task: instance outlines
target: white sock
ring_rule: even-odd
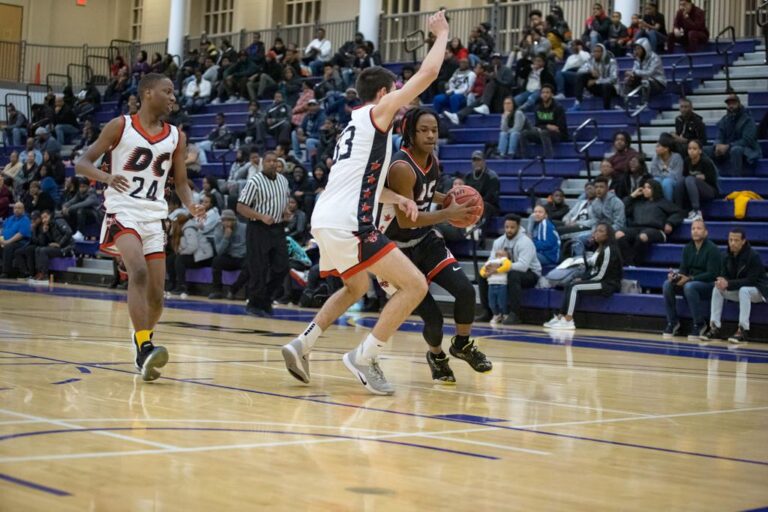
[[[304,353],[311,351],[314,345],[323,332],[315,322],[310,322],[304,332],[298,336],[301,342],[303,347]]]
[[[361,343],[357,349],[359,358],[363,361],[367,362],[378,357],[385,343],[385,342],[377,339],[370,333]]]

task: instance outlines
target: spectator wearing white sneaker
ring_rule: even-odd
[[[620,253],[616,245],[614,232],[610,224],[601,222],[596,225],[592,235],[597,247],[593,257],[587,260],[587,269],[583,278],[577,278],[566,287],[563,294],[563,302],[558,314],[544,324],[544,328],[563,330],[575,330],[575,325],[573,317],[579,295],[601,295],[607,298],[620,290],[623,273],[623,266]]]
[[[690,222],[703,218],[701,210],[701,201],[712,201],[719,193],[717,169],[714,164],[703,152],[702,142],[695,140],[689,140],[687,151],[688,155],[684,162],[683,177],[674,190],[676,194],[675,201],[678,205],[683,205],[686,201],[690,206],[690,212],[684,222]]]
[[[571,53],[566,60],[561,70],[557,71],[555,75],[555,82],[558,92],[554,99],[561,100],[566,98],[566,92],[570,85],[574,90],[581,74],[586,75],[590,73],[590,53],[585,50],[582,40],[574,40],[571,44]]]

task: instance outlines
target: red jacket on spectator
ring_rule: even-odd
[[[708,39],[709,33],[706,23],[705,11],[693,4],[690,13],[688,17],[686,17],[682,9],[678,10],[675,17],[673,27],[676,28],[682,28],[686,33],[695,32],[704,32]]]

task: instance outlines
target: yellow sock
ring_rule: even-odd
[[[141,331],[136,331],[135,335],[136,343],[140,349],[144,343],[151,341],[152,336],[154,331],[150,330],[139,330]]]

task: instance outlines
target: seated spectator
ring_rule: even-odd
[[[30,244],[22,253],[33,247],[34,274],[30,271],[29,275],[34,275],[34,280],[47,280],[49,269],[49,262],[51,258],[65,257],[69,254],[74,246],[74,242],[71,229],[65,220],[59,216],[54,217],[51,211],[45,210],[40,213],[40,224],[38,230],[38,234],[35,245]]]
[[[672,136],[676,144],[675,151],[684,156],[687,154],[688,146],[688,142],[692,140],[697,140],[706,145],[707,138],[706,127],[701,116],[695,113],[691,101],[686,98],[680,98],[679,103],[679,109],[680,115],[675,118],[675,132]]]
[[[674,138],[668,133],[662,133],[656,145],[654,157],[651,162],[649,172],[653,178],[661,184],[663,192],[664,198],[671,202],[674,198],[674,190],[683,180],[683,172],[684,162],[681,156],[674,151],[675,145]]]
[[[568,213],[570,209],[566,201],[564,191],[558,188],[559,189],[554,190],[547,200],[546,204],[544,206],[546,210],[548,219],[556,225],[554,226],[562,225],[562,220]]]
[[[6,109],[6,122],[3,128],[3,141],[5,146],[21,146],[23,142],[27,137],[27,133],[28,121],[25,115],[17,110],[13,104],[9,103]]]
[[[615,187],[615,192],[618,197],[623,200],[636,190],[640,189],[648,179],[652,179],[652,176],[648,173],[645,160],[638,155],[634,155],[629,161],[628,168],[629,172],[621,174],[623,180]]]
[[[74,112],[78,120],[82,123],[88,120],[93,120],[95,110],[101,105],[101,94],[93,81],[90,78],[79,92],[77,96],[77,101],[73,109]]]
[[[545,59],[540,55],[536,55],[532,61],[532,65],[525,79],[525,86],[524,91],[516,95],[514,99],[516,106],[524,112],[534,107],[539,99],[542,91],[545,86],[549,86],[550,90],[554,92],[554,78],[545,65]]]
[[[678,183],[676,190],[676,204],[683,206],[687,203],[691,208],[686,222],[702,219],[701,206],[701,201],[712,201],[719,193],[717,170],[709,158],[703,154],[703,148],[701,142],[692,139],[688,144],[688,154],[685,160],[682,181]]]
[[[266,55],[265,60],[260,70],[250,76],[246,85],[249,97],[251,101],[257,101],[266,97],[267,94],[273,94],[277,88],[277,84],[282,78],[282,67],[277,60],[277,54],[270,50]]]
[[[278,37],[274,39],[273,45],[269,50],[275,53],[277,62],[281,64],[286,53],[286,47],[282,38]]]
[[[544,29],[545,36],[551,47],[551,50],[549,56],[554,62],[561,63],[565,59],[566,44],[557,30],[555,25],[557,21],[555,17],[551,15],[549,15],[545,18],[543,30]]]
[[[22,164],[26,164],[28,155],[32,154],[32,159],[34,163],[38,166],[42,164],[43,160],[43,154],[41,150],[37,148],[37,139],[34,137],[27,137],[25,149],[18,155]]]
[[[186,299],[188,295],[188,284],[186,278],[186,270],[210,266],[214,256],[214,249],[208,239],[201,234],[197,220],[191,216],[180,214],[174,222],[172,244],[175,255],[174,262],[175,288],[169,293],[180,295],[181,299]]]
[[[600,176],[607,180],[608,188],[609,191],[614,191],[621,186],[621,184],[623,181],[623,174],[616,172],[608,159],[603,159],[600,164]]]
[[[13,267],[18,273],[19,278],[24,279],[32,278],[35,274],[35,262],[34,258],[36,250],[44,245],[42,229],[41,212],[35,211],[30,214],[30,232],[29,243],[23,248],[17,251],[14,256]]]
[[[328,179],[328,172],[327,167],[323,163],[319,163],[314,166],[312,176],[312,182],[314,189],[313,193],[316,201],[317,197],[322,193],[327,185]]]
[[[482,28],[478,26],[470,31],[467,48],[469,58],[473,64],[477,62],[488,61],[491,54],[493,53],[494,45],[488,34],[482,30]]]
[[[213,149],[229,149],[233,141],[234,137],[229,127],[225,122],[225,117],[224,113],[220,112],[216,114],[216,127],[211,130],[207,137],[207,140],[199,142],[197,145],[201,151],[213,151]]]
[[[78,193],[71,199],[62,205],[62,214],[71,227],[73,232],[84,232],[86,226],[99,223],[101,219],[100,202],[95,190],[90,185],[87,179],[83,178],[78,178]]]
[[[211,82],[203,78],[200,70],[196,70],[194,75],[194,79],[188,82],[185,88],[181,103],[182,106],[191,113],[196,113],[210,101],[212,86]]]
[[[448,110],[452,113],[455,113],[462,109],[467,104],[467,97],[471,90],[476,79],[476,75],[469,67],[469,60],[466,58],[459,60],[459,68],[452,75],[446,86],[445,92],[435,96],[433,102],[433,107],[438,114]]]
[[[35,152],[29,151],[24,165],[16,175],[14,180],[16,196],[21,195],[22,191],[28,189],[28,184],[38,176],[38,171],[39,167],[35,162]]]
[[[47,150],[43,154],[43,161],[38,170],[38,178],[41,182],[45,176],[51,177],[57,185],[63,186],[65,178],[66,170],[64,165],[59,155],[49,153]]]
[[[283,71],[283,76],[278,86],[279,91],[282,93],[288,105],[292,108],[296,104],[301,93],[304,81],[302,80],[300,75],[296,74],[291,66],[286,66]]]
[[[163,74],[168,78],[173,81],[175,80],[178,74],[179,68],[175,61],[173,56],[167,53],[163,56]]]
[[[721,326],[722,311],[725,300],[739,302],[739,318],[737,331],[727,339],[733,343],[742,343],[750,340],[750,319],[752,303],[764,303],[768,297],[768,277],[759,253],[753,250],[747,239],[746,234],[743,229],[736,227],[730,229],[728,237],[728,250],[719,273],[716,277],[712,294],[709,331],[704,334],[704,339],[712,341],[722,339]]]
[[[632,14],[630,24],[627,29],[629,40],[627,47],[635,42],[641,36],[637,35],[643,30],[640,27],[641,16],[638,13]]]
[[[608,38],[611,22],[601,3],[595,3],[592,10],[592,15],[588,17],[585,23],[585,28],[581,38],[583,42],[593,48],[599,43],[605,42]]]
[[[309,234],[308,227],[307,214],[299,208],[299,203],[296,197],[293,196],[289,198],[286,211],[284,212],[283,221],[285,224],[285,229],[286,235],[300,244],[304,244]],[[297,169],[301,169],[299,166]]]
[[[307,112],[309,111],[308,106],[309,101],[315,98],[313,87],[308,80],[303,80],[301,87],[301,92],[292,109],[291,114],[291,123],[296,127],[301,126],[303,120]]]
[[[721,269],[721,255],[716,245],[708,239],[708,232],[703,220],[697,219],[691,225],[691,240],[683,249],[681,263],[677,271],[670,270],[663,286],[663,294],[665,301],[667,324],[662,334],[663,338],[671,338],[677,335],[680,328],[680,324],[676,309],[676,295],[681,294],[687,303],[693,319],[693,325],[688,338],[692,341],[698,341],[707,329],[707,305],[711,300],[713,284]]]
[[[614,11],[611,15],[611,24],[609,28],[607,40],[605,42],[605,48],[617,57],[622,57],[626,55],[627,51],[627,46],[631,40],[629,36],[628,29],[622,22],[622,14],[618,11]]]
[[[306,148],[306,155],[305,162],[314,162],[317,155],[317,150],[320,140],[320,130],[325,121],[325,113],[321,110],[318,102],[314,99],[310,99],[308,103],[308,111],[301,124],[291,135],[294,155],[300,159],[301,152],[300,144],[304,143]]]
[[[554,17],[555,22],[553,28],[554,30],[563,41],[567,43],[571,41],[572,37],[572,33],[568,23],[565,19],[563,9],[557,5],[553,5],[550,10],[550,14]]]
[[[54,201],[48,193],[41,191],[40,181],[32,181],[29,185],[29,189],[22,199],[24,206],[26,212],[42,212],[43,210],[54,211],[56,205]]]
[[[249,178],[262,170],[260,154],[255,150],[250,151],[248,155],[248,161],[245,161],[245,153],[243,149],[237,151],[235,162],[232,163],[227,180],[227,192],[229,199],[228,208],[232,203],[233,199],[236,200]]]
[[[249,92],[247,87],[250,77],[259,71],[258,66],[250,59],[245,51],[240,51],[234,64],[227,69],[223,74],[224,79],[223,86],[227,97],[230,102],[244,98],[249,98]]]
[[[248,56],[248,58],[258,65],[265,63],[266,52],[266,48],[264,43],[261,39],[261,34],[258,32],[254,32],[252,38],[252,42],[245,50]]]
[[[580,40],[574,40],[571,46],[571,53],[565,61],[563,66],[555,75],[555,82],[558,93],[554,98],[560,100],[565,99],[568,91],[576,92],[577,88],[577,83],[581,76],[585,76],[589,74],[590,70],[590,53],[584,49],[584,43]]]
[[[254,144],[256,148],[259,152],[263,152],[266,147],[266,113],[261,110],[260,104],[256,101],[249,102],[249,112],[247,117],[244,131],[238,134],[238,139],[245,144]]]
[[[520,110],[515,108],[515,103],[511,97],[507,97],[504,101],[497,151],[501,158],[513,158],[518,151],[520,138],[524,130],[531,127],[524,113]]]
[[[290,196],[296,199],[298,206],[306,212],[311,210],[313,206],[314,200],[313,194],[314,186],[311,178],[307,176],[307,172],[303,166],[295,166],[289,178]],[[300,241],[295,236],[293,240]]]
[[[327,106],[325,111],[328,117],[334,117],[339,124],[346,126],[351,119],[351,112],[362,104],[355,89],[350,87],[345,92],[344,96],[340,97],[334,101],[325,103]]]
[[[42,153],[47,151],[51,154],[60,155],[61,149],[61,143],[51,136],[47,128],[43,127],[38,127],[35,132],[36,137],[35,148]]]
[[[508,312],[508,298],[507,293],[508,273],[511,267],[511,263],[508,253],[504,248],[491,254],[486,262],[480,270],[480,276],[488,281],[488,303],[493,316],[490,322],[493,325],[502,323]]]
[[[642,86],[642,102],[647,103],[651,97],[663,93],[666,87],[666,76],[661,58],[651,48],[651,43],[646,38],[641,38],[636,43],[634,50],[634,62],[632,70],[626,72],[625,79],[623,96],[626,98],[635,88]]]
[[[316,99],[327,103],[335,101],[340,97],[344,87],[343,81],[341,76],[331,63],[324,64],[322,79],[314,87]],[[349,65],[344,67],[351,69],[352,60],[350,60]]]
[[[200,195],[200,199],[199,203],[204,207],[206,213],[204,219],[196,219],[198,223],[198,228],[202,237],[207,239],[211,246],[211,247],[215,247],[214,238],[214,231],[219,223],[220,217],[219,210],[216,206],[214,196],[209,192],[202,191]]]
[[[71,177],[67,177],[65,180],[64,188],[61,194],[62,204],[70,200],[76,196],[79,191],[79,179],[76,175]]]
[[[634,157],[638,157],[639,153],[631,147],[631,138],[628,132],[624,131],[617,131],[613,138],[613,146],[614,152],[607,159],[611,164],[615,171],[625,174],[629,171],[629,161]]]
[[[58,209],[61,203],[61,192],[58,185],[52,177],[48,176],[48,167],[42,165],[39,170],[40,186],[41,192],[47,194],[51,198],[56,209]]]
[[[79,134],[79,125],[76,114],[71,107],[65,104],[63,97],[57,95],[55,102],[53,121],[57,141],[62,145],[70,143],[71,139]]]
[[[625,201],[626,207],[626,229],[617,232],[616,236],[624,264],[632,266],[643,261],[648,248],[651,244],[665,242],[676,226],[680,224],[683,219],[683,213],[677,206],[663,197],[661,184],[653,179],[646,182],[642,189],[634,191]]]
[[[172,125],[177,127],[181,131],[188,135],[189,128],[191,127],[191,118],[185,109],[178,103],[174,103],[172,106],[172,110],[167,118],[167,122]]]
[[[587,269],[583,278],[577,278],[567,285],[563,293],[563,302],[558,314],[544,324],[544,328],[560,330],[575,330],[575,325],[573,319],[577,301],[579,296],[590,295],[600,295],[604,297],[609,297],[621,290],[621,283],[623,276],[623,267],[621,255],[617,248],[613,230],[609,224],[600,222],[596,225],[592,236],[597,246],[596,251],[593,258],[587,259]]]
[[[353,40],[346,41],[339,49],[330,61],[325,64],[332,67],[330,68],[338,67],[339,69],[350,67],[355,57],[355,51],[357,47],[365,43],[364,35],[360,32],[356,32]],[[325,75],[326,67],[323,70]]]
[[[335,123],[332,117],[327,117],[320,129],[319,143],[317,149],[317,155],[315,160],[320,163],[325,162],[329,157],[332,161],[332,156],[334,152],[338,136],[341,131],[339,128],[340,123]],[[393,144],[394,142],[394,135],[393,137]]]
[[[5,176],[0,180],[0,220],[4,219],[12,214],[12,205],[14,202],[14,193],[13,178]]]
[[[121,55],[117,55],[110,65],[110,77],[104,95],[104,99],[107,100],[111,99],[116,96],[120,97],[125,90],[126,90],[129,84],[130,72],[128,66]]]
[[[322,70],[324,63],[330,61],[333,56],[333,52],[332,43],[325,38],[326,33],[324,28],[318,28],[316,31],[316,37],[309,43],[304,52],[304,56],[303,60],[310,68],[313,75],[318,76],[322,74]]]
[[[9,178],[14,181],[21,170],[23,166],[22,162],[19,159],[19,151],[12,151],[9,156],[9,161],[4,167],[0,175],[4,178]],[[34,163],[34,158],[32,158],[32,162]]]
[[[459,37],[453,37],[448,44],[448,49],[453,53],[455,60],[468,59],[469,57],[469,53],[468,49],[464,47]]]
[[[676,43],[683,45],[687,53],[692,53],[696,52],[709,41],[709,31],[706,25],[706,16],[704,10],[699,7],[695,6],[693,0],[680,0],[680,7],[675,16],[673,24],[672,32],[669,36],[667,42],[669,52],[673,52]]]
[[[563,224],[558,228],[558,232],[561,236],[561,240],[565,240],[572,237],[571,234],[584,231],[590,227],[587,222],[590,218],[591,205],[596,196],[594,182],[588,181],[584,187],[584,192],[570,209],[563,219]]]
[[[246,255],[246,227],[244,223],[238,222],[234,211],[229,209],[223,211],[214,233],[216,256],[212,259],[213,290],[207,298],[215,300],[222,298],[222,271],[229,271],[242,270]],[[227,295],[228,299],[235,298],[231,292]]]
[[[554,149],[553,144],[558,143],[567,139],[567,124],[565,111],[559,103],[553,98],[554,92],[553,86],[549,84],[544,84],[541,88],[541,96],[535,105],[535,127],[524,131],[523,136],[526,142],[537,144],[542,144],[544,157],[551,158],[554,156]],[[520,150],[524,150],[524,145],[522,145]]]
[[[220,49],[220,59],[228,58],[231,61],[235,61],[238,57],[238,53],[228,38],[223,38]]]
[[[585,220],[578,222],[580,226],[589,229],[572,236],[573,240],[571,251],[574,256],[580,256],[584,254],[585,250],[591,246],[590,242],[594,242],[592,235],[594,226],[601,222],[609,224],[615,233],[625,231],[627,221],[626,216],[626,208],[624,202],[617,197],[614,192],[609,189],[607,178],[601,176],[594,180],[595,199],[589,203],[589,210]]]
[[[511,265],[507,277],[508,316],[503,321],[503,325],[516,325],[521,323],[520,314],[522,289],[532,288],[537,284],[542,272],[541,264],[537,258],[535,245],[521,225],[519,216],[514,214],[506,214],[504,224],[504,234],[493,242],[491,253],[495,254],[504,249],[510,256]],[[488,294],[488,282],[486,278],[478,277],[479,291],[483,312],[476,321],[489,321],[492,317],[489,307]],[[487,269],[487,275],[493,275],[494,271]]]
[[[192,177],[196,177],[199,176],[202,170],[202,163],[205,159],[207,163],[207,157],[204,152],[200,150],[196,144],[190,143],[185,147],[185,163],[188,175]]]
[[[585,88],[594,96],[603,98],[603,110],[610,110],[613,98],[618,97],[618,68],[615,56],[600,43],[593,47],[591,56],[588,65],[588,72],[578,75],[575,90],[576,102],[570,110],[575,111],[580,110]]]
[[[15,271],[13,265],[14,259],[17,251],[24,249],[28,245],[31,235],[31,222],[29,216],[26,215],[23,203],[17,201],[13,208],[13,215],[5,219],[2,226],[2,237],[0,237],[0,253],[2,256],[2,268],[0,274],[0,279],[15,277]]]
[[[484,207],[483,220],[481,224],[486,222],[488,218],[495,216],[499,211],[499,205],[500,183],[497,173],[487,167],[486,161],[482,151],[473,151],[471,157],[473,170],[464,176],[465,184],[477,190],[484,200]]]
[[[267,109],[266,116],[266,129],[267,133],[276,139],[279,145],[290,145],[291,139],[290,107],[285,103],[282,92],[277,91],[274,95],[274,99],[272,105]]]
[[[658,52],[663,51],[666,44],[667,38],[666,22],[663,14],[659,12],[657,2],[653,1],[645,4],[643,17],[639,22],[640,31],[635,38],[636,43],[641,38],[647,38],[653,51]]]
[[[459,66],[458,62],[454,57],[452,52],[447,48],[446,48],[443,61],[436,80],[431,85],[428,90],[424,92],[421,96],[422,101],[429,102],[438,94],[443,94],[446,90],[450,79]]]
[[[484,66],[484,74],[485,84],[482,91],[482,95],[455,114],[445,111],[444,115],[452,122],[457,125],[463,123],[467,116],[473,114],[487,115],[491,113],[498,113],[503,111],[503,103],[512,91],[515,79],[513,70],[502,63],[501,54],[495,52],[491,57],[491,66]]]
[[[734,176],[744,176],[744,166],[751,168],[755,166],[757,162],[762,156],[762,151],[756,136],[757,132],[754,120],[748,110],[743,107],[738,96],[734,93],[730,93],[726,99],[727,113],[718,123],[718,133],[713,146],[707,147],[707,155],[716,162],[730,161],[730,173]]]
[[[560,248],[560,239],[554,225],[548,218],[547,211],[543,205],[537,205],[534,209],[532,216],[533,221],[530,234],[536,248],[537,257],[542,265],[555,265],[559,262]]]
[[[90,119],[86,119],[82,125],[82,131],[80,140],[74,147],[72,151],[72,160],[76,159],[84,153],[89,146],[96,142],[100,134],[100,130],[94,124]]]
[[[202,190],[203,194],[211,194],[213,201],[213,206],[219,211],[223,211],[226,207],[223,195],[219,189],[217,179],[208,175],[203,177],[202,184]]]

